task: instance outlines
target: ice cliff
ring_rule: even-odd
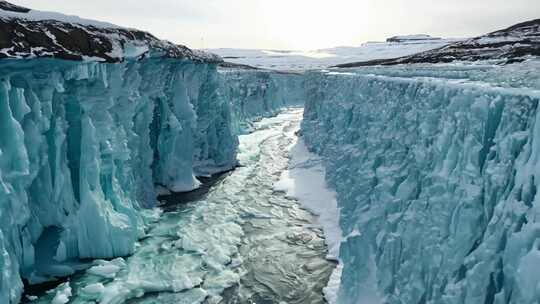
[[[540,203],[538,192],[540,149],[540,78],[537,72],[540,67],[540,61],[530,61],[523,64],[504,66],[411,66],[367,68],[342,72],[312,72],[306,81],[307,90],[302,135],[309,148],[324,157],[327,169],[327,180],[337,193],[338,207],[342,209],[340,223],[344,234],[340,255],[343,271],[338,303],[424,303],[469,304],[478,303],[537,303],[540,299],[540,233],[538,216]],[[373,298],[373,289],[379,294]]]
[[[69,16],[29,10],[1,1],[0,7],[0,105],[0,303],[18,303],[23,287],[22,279],[35,283],[71,274],[85,266],[83,259],[120,257],[132,254],[136,240],[144,234],[146,208],[156,205],[155,184],[162,185],[174,191],[187,191],[199,186],[196,177],[231,169],[236,165],[237,137],[246,121],[270,113],[290,100],[274,98],[280,95],[278,82],[289,76],[256,71],[243,75],[243,69],[226,69],[218,72],[219,57],[160,40],[147,33]],[[241,87],[245,83],[255,82],[253,89]]]
[[[251,129],[250,124],[253,119],[270,115],[275,114],[284,107],[294,105],[298,106],[303,104],[305,97],[304,82],[304,78],[303,74],[293,73],[273,72],[266,70],[251,69],[251,70],[234,68],[230,69],[222,69],[220,74],[221,84],[220,92],[224,98],[232,103],[233,128],[238,135]]]

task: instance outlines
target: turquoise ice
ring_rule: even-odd
[[[301,119],[301,110],[293,109],[272,118],[268,118],[253,124],[254,132],[241,136],[238,158],[242,166],[220,178],[205,196],[190,203],[166,206],[167,212],[147,212],[148,231],[138,243],[133,256],[107,261],[97,259],[87,271],[73,277],[67,282],[33,303],[45,303],[69,299],[72,304],[95,303],[109,304],[130,303],[144,304],[211,303],[325,303],[322,291],[335,264],[324,259],[327,251],[321,229],[314,226],[314,216],[300,206],[298,202],[274,191],[273,186],[282,171],[287,167],[287,147],[296,140],[294,133]]]
[[[286,103],[276,84],[282,76],[272,76],[265,72],[253,72],[238,81],[254,82],[269,89],[245,92],[227,84],[218,73],[216,65],[177,59],[150,58],[143,60],[128,60],[121,63],[72,62],[48,59],[22,60],[5,60],[0,63],[0,197],[0,303],[18,303],[22,290],[21,277],[34,284],[70,274],[87,267],[80,259],[108,259],[133,254],[137,240],[145,234],[144,210],[156,204],[155,184],[175,191],[189,191],[199,186],[197,177],[231,169],[237,165],[238,134],[244,131],[244,121],[269,114]]]
[[[188,216],[180,211],[161,215],[155,209],[157,188],[183,192],[199,187],[199,177],[233,169],[240,161],[254,166],[238,169],[228,185],[241,189],[245,170],[259,170],[260,156],[275,182],[285,168],[285,155],[291,129],[278,129],[271,119],[267,126],[255,123],[260,118],[275,115],[286,105],[306,103],[300,136],[325,170],[327,183],[335,190],[340,230],[328,244],[342,244],[330,250],[341,263],[330,282],[340,290],[332,298],[338,303],[534,303],[540,299],[540,278],[536,270],[539,259],[537,211],[537,177],[540,86],[539,63],[534,60],[514,65],[455,65],[379,67],[340,71],[314,71],[303,74],[276,73],[262,70],[219,69],[214,63],[197,63],[180,59],[149,58],[112,64],[38,59],[28,61],[6,60],[1,63],[0,100],[0,302],[18,303],[23,289],[22,279],[37,283],[83,271],[42,300],[65,304],[66,299],[115,303],[156,293],[139,301],[220,301],[237,292],[249,300],[250,292],[264,290],[256,286],[230,291],[246,283],[246,265],[242,250],[246,236],[245,217],[268,219],[248,198],[240,211],[227,195],[243,196],[223,186],[214,189],[212,199],[189,210]],[[310,239],[317,243],[311,271],[322,270],[324,279],[332,267],[323,257],[325,250],[319,231],[308,230],[292,237],[296,243]],[[239,137],[256,130],[255,139],[269,132],[285,141],[264,141],[275,150],[258,150],[263,141],[239,147]],[[247,197],[290,203],[295,201],[274,192],[259,175],[261,186]],[[155,250],[166,253],[157,260],[147,259]],[[272,216],[282,216],[283,210],[271,210]],[[311,215],[295,210],[302,220]],[[188,253],[179,258],[176,248]],[[202,262],[211,268],[198,269]],[[279,171],[271,164],[278,161]]]
[[[538,60],[523,64],[506,66],[466,65],[408,66],[386,68],[368,68],[338,72],[313,72],[306,79],[307,93],[302,131],[303,137],[309,148],[324,157],[326,163],[327,181],[336,190],[338,206],[341,210],[340,224],[344,235],[340,253],[343,269],[338,303],[535,303],[540,299],[538,212],[538,144],[540,121],[540,81]]]

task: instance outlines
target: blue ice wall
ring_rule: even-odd
[[[274,110],[284,103],[269,103],[276,95],[273,77],[244,76],[237,70],[235,81],[253,87],[255,91],[249,94],[230,84],[214,64],[192,63],[184,60],[152,58],[113,64],[38,59],[32,60],[5,60],[0,63],[0,281],[0,303],[18,303],[22,289],[21,276],[33,283],[71,274],[81,266],[80,258],[110,258],[132,254],[136,240],[144,234],[144,208],[153,206],[156,199],[154,185],[159,184],[175,191],[188,191],[198,186],[196,176],[205,175],[232,168],[236,165],[237,127],[243,121]],[[266,90],[256,90],[260,86],[267,86]],[[251,101],[244,105],[239,99]]]
[[[302,106],[305,99],[304,74],[274,72],[262,70],[221,69],[220,74],[220,81],[221,85],[220,92],[224,98],[230,102],[233,110],[233,124],[235,133],[239,134],[250,129],[250,124],[253,120],[274,114],[283,107]]]
[[[341,73],[311,73],[306,81],[307,93],[302,133],[310,149],[324,156],[327,168],[327,181],[336,189],[341,210],[341,226],[346,237],[341,247],[341,256],[344,266],[338,303],[360,303],[366,288],[375,288],[386,303],[475,303],[537,303],[540,299],[540,232],[539,225],[540,197],[537,193],[540,179],[540,81],[537,61],[505,67],[481,66],[368,68]]]

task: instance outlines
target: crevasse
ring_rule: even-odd
[[[216,64],[198,63],[177,59],[152,58],[112,64],[89,62],[71,62],[51,59],[5,60],[0,64],[0,239],[0,303],[18,303],[22,290],[22,277],[32,283],[42,282],[54,276],[65,276],[84,266],[80,259],[95,258],[110,258],[132,254],[137,239],[145,234],[145,208],[154,206],[156,200],[155,183],[175,191],[187,191],[199,186],[196,177],[230,169],[236,165],[237,136],[243,129],[244,121],[265,115],[288,102],[278,83],[285,77],[294,77],[293,84],[301,80],[297,77],[255,71],[243,78],[238,75],[235,80],[218,74]],[[256,82],[255,89],[240,89],[242,82]]]
[[[336,189],[338,205],[341,210],[340,224],[344,234],[340,255],[343,267],[338,303],[444,303],[536,303],[540,298],[540,276],[537,270],[540,260],[540,239],[538,219],[540,200],[537,194],[539,177],[540,86],[537,61],[504,67],[486,66],[412,66],[389,68],[365,68],[344,73],[328,72],[312,72],[306,81],[307,91],[302,134],[309,148],[324,157],[327,169],[326,179]],[[373,289],[377,291],[377,296],[371,298]]]

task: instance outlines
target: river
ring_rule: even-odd
[[[69,303],[143,304],[184,303],[251,303],[264,304],[303,303],[310,304],[325,303],[323,291],[335,266],[333,262],[326,260],[327,251],[322,230],[314,224],[317,219],[296,201],[275,190],[274,185],[288,165],[288,149],[296,140],[293,130],[297,129],[302,117],[302,109],[289,109],[275,117],[264,119],[256,123],[253,133],[241,136],[238,157],[241,166],[216,180],[200,197],[187,203],[168,201],[165,211],[151,223],[145,237],[138,242],[136,250],[132,256],[108,261],[95,261],[92,268],[69,279],[68,283],[64,284],[33,302],[61,304],[69,298]]]

